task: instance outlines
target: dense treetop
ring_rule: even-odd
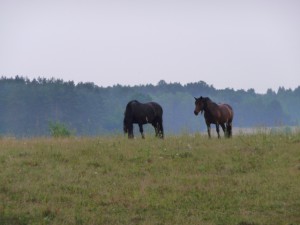
[[[203,116],[197,117],[193,115],[194,105],[194,97],[207,96],[216,102],[226,102],[234,108],[235,116],[232,127],[290,126],[300,124],[300,86],[293,90],[281,87],[276,92],[270,89],[264,94],[256,94],[254,89],[244,90],[234,90],[229,88],[218,90],[203,81],[182,85],[178,83],[167,83],[162,80],[156,85],[151,84],[134,86],[126,86],[116,85],[112,87],[100,87],[92,83],[75,83],[71,81],[66,82],[59,79],[51,79],[39,78],[31,80],[18,76],[14,78],[1,77],[0,82],[0,136],[12,135],[20,137],[41,136],[49,135],[49,123],[54,122],[59,122],[64,124],[77,135],[98,135],[122,132],[122,123],[125,107],[128,101],[135,99],[142,102],[155,101],[162,105],[164,112],[164,125],[166,133],[194,132],[201,131],[205,129]]]

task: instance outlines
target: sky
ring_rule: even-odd
[[[182,84],[203,81],[217,89],[232,88],[236,90],[253,88],[257,93],[264,93],[270,88],[275,91],[280,87],[295,89],[300,85],[300,0],[294,0],[139,0],[0,0],[0,76],[11,77],[18,75],[32,79],[40,77],[61,79],[65,81],[84,82],[92,82],[99,86],[156,84],[161,80],[171,83],[178,82]]]

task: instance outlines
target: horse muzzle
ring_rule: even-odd
[[[194,113],[196,116],[199,114],[199,112],[195,110]],[[203,115],[203,110],[200,110],[201,115],[202,113]]]

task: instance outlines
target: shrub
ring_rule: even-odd
[[[66,126],[65,124],[58,122],[50,122],[49,125],[50,135],[53,137],[70,137],[72,133],[71,132]]]

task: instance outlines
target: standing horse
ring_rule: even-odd
[[[145,124],[150,123],[155,129],[156,136],[162,138],[164,137],[163,127],[162,120],[163,110],[161,106],[157,103],[153,102],[144,103],[144,104],[137,101],[138,100],[133,100],[128,103],[124,114],[123,127],[124,133],[128,133],[128,138],[132,138],[134,137],[133,132],[133,124],[136,123],[139,125],[139,129],[143,139],[144,137],[145,139],[143,132],[143,124]]]
[[[218,136],[219,139],[220,137],[219,130],[219,126],[221,126],[224,132],[225,137],[231,137],[232,135],[232,122],[234,114],[231,106],[227,104],[217,104],[211,100],[207,97],[202,97],[202,96],[199,98],[195,98],[195,106],[194,115],[198,115],[200,111],[202,115],[203,111],[204,111],[204,116],[207,127],[208,135],[210,139],[211,135],[210,129],[211,130],[210,124],[214,124],[216,125],[216,129]]]

